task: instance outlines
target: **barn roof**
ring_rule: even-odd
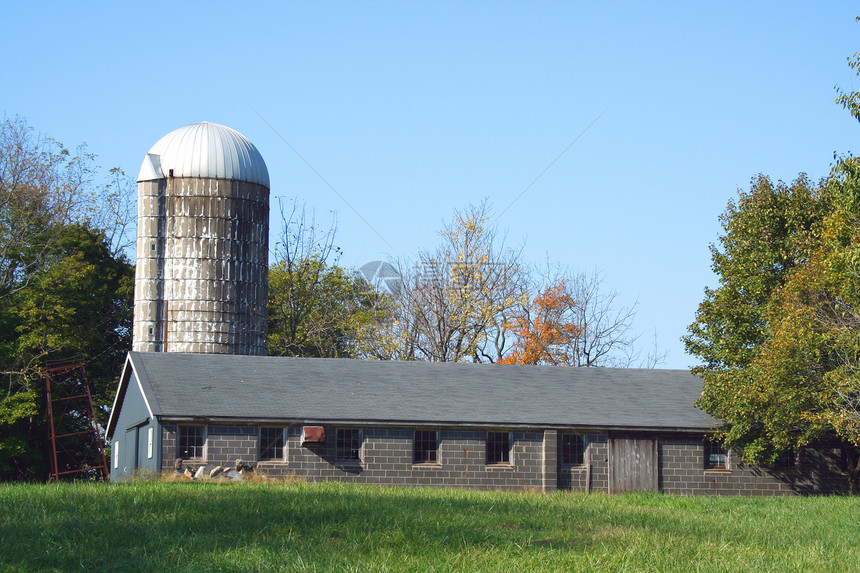
[[[711,430],[717,422],[693,405],[702,392],[702,380],[683,370],[584,368],[308,358],[267,357],[230,355],[130,352],[109,424],[109,433],[128,386],[135,377],[153,416],[175,420],[316,422],[321,423],[432,425],[471,425],[509,427],[605,428],[689,431]]]

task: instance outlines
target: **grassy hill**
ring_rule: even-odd
[[[854,571],[860,563],[860,499],[841,497],[778,498],[696,498],[644,494],[616,496],[560,493],[548,495],[366,487],[340,484],[247,484],[135,482],[123,484],[0,485],[0,571],[224,571],[245,572],[268,571],[685,571]]]

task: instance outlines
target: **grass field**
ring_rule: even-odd
[[[860,571],[860,499],[843,497],[777,498],[700,498],[653,495],[552,494],[546,495],[366,487],[337,484],[241,484],[136,482],[123,484],[0,485],[0,571],[143,571],[162,572],[235,571],[371,571]]]

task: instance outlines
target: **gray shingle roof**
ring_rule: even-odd
[[[451,363],[398,362],[331,359],[132,352],[128,356],[155,415],[170,418],[198,417],[216,419],[390,424],[508,426],[696,430],[714,428],[715,420],[693,406],[702,389],[702,381],[685,370],[665,370],[582,368]]]

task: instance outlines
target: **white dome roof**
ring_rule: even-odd
[[[254,145],[240,133],[228,127],[208,122],[203,122],[185,126],[170,132],[153,145],[144,160],[137,181],[148,181],[166,177],[172,168],[174,177],[217,178],[244,181],[259,184],[269,189],[269,180],[268,171],[262,156]]]

